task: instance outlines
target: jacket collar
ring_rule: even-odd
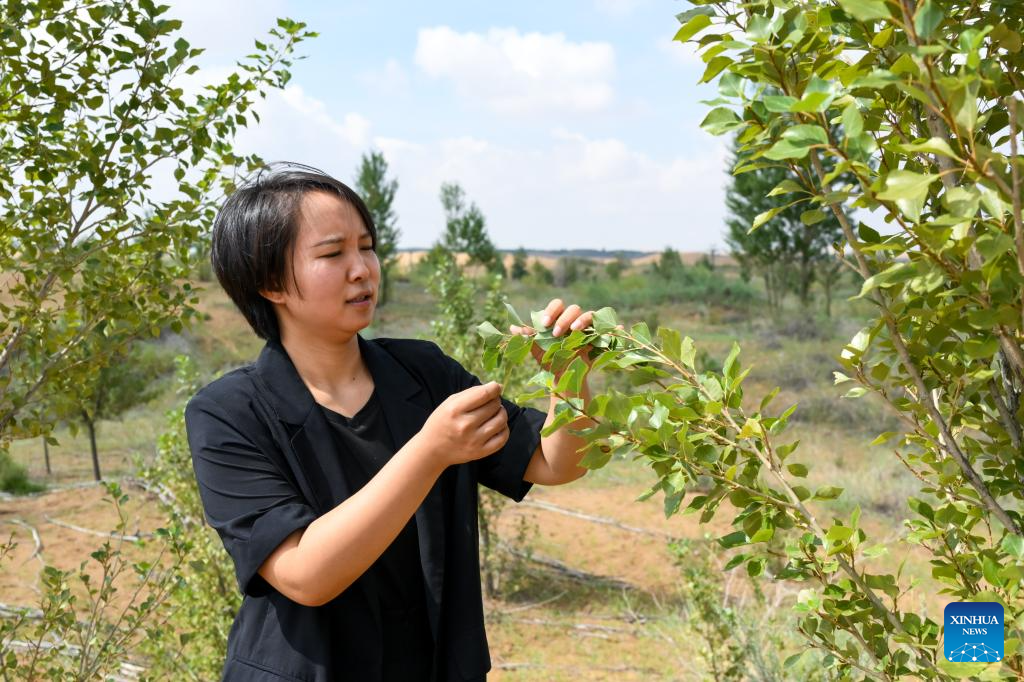
[[[256,362],[256,371],[267,387],[274,407],[280,420],[293,425],[300,425],[304,423],[315,404],[314,398],[279,340],[268,340]],[[383,349],[377,341],[367,340],[357,333],[358,344],[361,355],[368,368],[379,394],[409,399],[423,389],[412,375],[388,352]]]

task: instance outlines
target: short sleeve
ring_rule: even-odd
[[[509,438],[503,447],[494,453],[474,462],[480,483],[518,502],[522,500],[533,484],[523,479],[533,454],[541,440],[541,431],[547,416],[544,412],[529,406],[520,406],[502,396],[501,400],[508,416]],[[461,364],[438,349],[442,356],[454,393],[482,384],[479,378],[464,368]]]
[[[258,574],[258,569],[270,554],[294,531],[307,526],[318,516],[269,457],[256,446],[217,403],[198,394],[186,405],[185,422],[195,475],[207,522],[216,530],[233,561],[239,589],[246,594],[258,597],[273,588]]]

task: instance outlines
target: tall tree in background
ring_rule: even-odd
[[[52,396],[74,393],[134,338],[170,327],[176,331],[197,315],[195,294],[186,280],[193,273],[195,245],[206,239],[222,191],[231,189],[236,172],[259,165],[258,157],[237,157],[231,144],[236,131],[257,117],[251,109],[256,99],[289,81],[290,56],[298,42],[313,35],[300,23],[280,18],[267,44],[260,42],[229,76],[196,92],[175,79],[195,73],[198,50],[180,36],[181,22],[161,16],[169,7],[139,0],[122,2],[30,0],[0,7],[4,35],[0,58],[0,266],[5,289],[0,305],[0,465],[13,438],[46,435],[51,425],[45,413]],[[95,333],[103,333],[104,345],[88,348]],[[172,191],[153,192],[154,181],[168,184]]]
[[[678,276],[683,272],[684,268],[681,258],[678,252],[670,247],[666,247],[661,253],[657,261],[653,264],[651,269],[653,273],[665,279],[672,279]]]
[[[501,258],[486,230],[486,221],[481,211],[475,203],[467,203],[464,191],[458,183],[443,183],[441,189],[440,196],[445,216],[446,226],[441,242],[444,247],[454,252],[464,252],[468,255],[469,263],[476,263],[482,265],[490,272],[504,275],[505,271]]]
[[[521,247],[514,252],[510,273],[511,278],[515,280],[519,280],[525,277],[529,272],[527,265],[527,253],[525,248]]]
[[[89,438],[94,478],[98,481],[102,479],[97,442],[97,421],[117,418],[133,407],[147,403],[159,394],[158,378],[173,368],[172,359],[152,344],[134,343],[126,353],[87,379],[80,389],[73,397],[80,417],[85,425]],[[100,333],[92,341],[92,345],[102,345],[104,341]]]
[[[841,240],[841,226],[833,214],[799,205],[787,206],[789,202],[771,191],[785,180],[795,177],[785,165],[767,163],[749,164],[734,151],[731,166],[743,171],[733,176],[726,194],[726,206],[728,210],[726,241],[741,266],[760,275],[764,279],[769,307],[773,310],[779,310],[787,292],[795,292],[804,310],[810,305],[811,287],[818,277],[829,277],[821,284],[827,289],[826,298],[830,303],[832,282],[838,266],[830,245]],[[755,232],[750,232],[751,224],[759,224]],[[830,306],[827,302],[825,312],[830,313]]]
[[[681,14],[676,40],[695,42],[706,65],[703,82],[717,81],[719,95],[701,126],[715,134],[735,133],[747,158],[785,164],[793,174],[771,190],[789,205],[831,211],[842,227],[845,263],[858,274],[861,298],[871,312],[839,355],[835,383],[853,383],[845,398],[876,394],[901,418],[900,430],[876,437],[920,483],[919,494],[908,498],[904,541],[929,556],[930,574],[950,601],[1000,603],[1003,628],[995,655],[958,657],[947,636],[965,634],[925,600],[937,591],[872,558],[890,542],[870,537],[858,505],[852,515],[818,511],[841,487],[807,488],[809,470],[768,447],[758,460],[727,459],[751,494],[740,497],[741,522],[769,520],[770,528],[748,524],[727,543],[744,562],[774,560],[778,553],[763,543],[781,540],[777,529],[796,526],[802,535],[786,538],[785,564],[774,576],[802,581],[797,629],[831,678],[889,680],[1024,679],[1024,390],[1024,157],[1021,150],[1024,8],[1020,0],[741,0],[695,0],[696,7]],[[779,423],[757,425],[755,419],[737,430],[766,445]],[[779,207],[753,220],[752,229],[769,226]],[[852,221],[842,209],[871,211],[862,221]],[[853,182],[836,182],[837,171],[852,175]]]
[[[396,251],[401,230],[396,226],[396,218],[393,208],[393,204],[398,185],[397,179],[387,179],[388,164],[380,151],[372,151],[362,156],[356,179],[356,190],[365,202],[376,227],[377,235],[377,252],[381,265],[381,286],[378,304],[383,305],[390,299],[392,274],[397,258]]]

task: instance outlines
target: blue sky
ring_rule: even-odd
[[[289,2],[285,0],[173,0],[171,13],[184,21],[183,31],[193,44],[208,49],[201,62],[206,79],[220,78],[282,15],[305,22],[321,36],[302,44],[289,86],[260,104],[262,122],[238,136],[239,151],[257,153],[268,160],[292,160],[314,165],[350,182],[361,154],[371,148],[382,150],[400,184],[396,202],[402,247],[429,247],[444,227],[438,196],[441,181],[458,181],[487,217],[489,231],[498,248],[590,248],[658,250],[668,246],[685,251],[724,250],[722,201],[727,180],[725,140],[706,134],[697,127],[708,108],[698,101],[716,96],[713,87],[695,85],[703,69],[689,47],[670,41],[678,25],[673,15],[689,6],[677,0],[564,0],[556,2]]]

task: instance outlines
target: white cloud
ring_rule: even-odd
[[[379,69],[372,69],[359,74],[358,79],[371,89],[383,95],[403,97],[409,95],[410,83],[409,77],[404,68],[397,60],[392,58],[387,60],[385,64]]]
[[[253,52],[255,38],[267,43],[269,30],[276,27],[276,18],[288,15],[288,4],[286,0],[169,0],[170,9],[164,17],[182,20],[183,35],[195,46],[207,49],[206,58],[235,60]]]
[[[339,123],[328,112],[326,106],[322,101],[306,95],[302,87],[298,85],[289,85],[279,95],[286,105],[306,118],[308,123],[315,123],[334,136],[354,146],[359,146],[366,143],[370,127],[369,121],[364,117],[356,113],[347,113]]]
[[[384,151],[390,166],[400,184],[396,205],[403,234],[402,247],[429,246],[440,233],[443,220],[437,196],[441,182],[458,181],[487,217],[489,230],[498,247],[561,248],[579,247],[657,250],[669,245],[687,251],[721,247],[726,154],[724,146],[713,147],[710,152],[661,161],[630,148],[624,141],[612,138],[595,139],[561,130],[553,132],[549,144],[531,148],[520,146],[511,147],[474,137],[451,138],[427,145],[411,145]]]
[[[438,195],[441,182],[458,181],[487,216],[489,233],[500,248],[582,248],[658,250],[667,245],[686,251],[721,248],[726,154],[724,143],[662,160],[632,148],[625,141],[612,137],[597,138],[562,129],[553,131],[547,140],[533,145],[507,144],[475,136],[450,137],[430,142],[415,142],[387,136],[369,136],[369,123],[357,114],[335,114],[296,84],[282,93],[273,91],[259,106],[262,124],[241,132],[236,146],[240,153],[257,153],[267,160],[292,160],[316,166],[344,181],[351,182],[360,157],[370,144],[384,152],[392,174],[400,183],[395,205],[404,247],[427,247],[437,239],[444,226]]]
[[[450,80],[461,97],[480,101],[491,110],[505,114],[525,114],[549,111],[590,112],[605,109],[612,101],[614,91],[610,82],[615,70],[615,52],[608,42],[571,42],[561,33],[544,34],[533,32],[521,34],[514,28],[491,28],[484,34],[473,32],[460,33],[446,26],[420,29],[415,54],[415,62],[427,75]]]
[[[351,179],[360,157],[370,141],[371,122],[357,112],[334,113],[320,100],[307,94],[300,84],[292,84],[281,90],[270,90],[266,99],[258,102],[254,107],[261,121],[239,131],[235,146],[238,152],[244,154],[257,153],[266,161],[292,161],[315,166],[347,182]]]

